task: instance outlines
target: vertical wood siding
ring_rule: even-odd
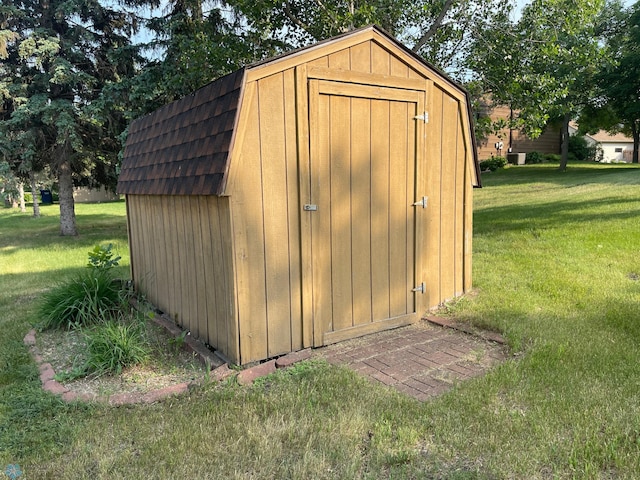
[[[319,207],[313,214],[312,241],[314,300],[314,322],[319,323],[315,333],[317,343],[327,343],[351,336],[358,332],[368,332],[388,327],[388,321],[397,324],[408,321],[415,313],[414,293],[409,294],[414,284],[414,209],[411,205],[415,195],[415,117],[422,93],[391,89],[385,90],[362,85],[354,87],[336,82],[319,82],[315,79],[310,90],[311,131],[315,132],[311,142],[312,197]]]
[[[242,149],[232,163],[233,181],[230,185],[236,258],[236,278],[240,324],[241,363],[245,363],[297,350],[303,347],[303,333],[301,320],[300,203],[297,151],[295,76],[292,68],[255,82],[247,89],[255,89],[255,94],[245,96],[250,100],[242,106],[249,110],[244,127]]]
[[[424,251],[425,262],[419,277],[425,282],[426,294],[426,308],[432,307],[439,304],[443,297],[441,293],[441,229],[442,219],[441,210],[442,200],[441,195],[442,189],[443,149],[443,126],[445,121],[443,117],[443,92],[438,88],[434,87],[430,95],[431,100],[429,109],[431,120],[426,129],[425,160],[425,183],[422,188],[429,200],[428,212],[422,244],[417,247]]]
[[[364,42],[247,83],[239,136],[243,140],[232,161],[228,189],[232,209],[241,363],[259,360],[323,342],[321,333],[344,331],[369,324],[375,319],[395,318],[414,311],[417,304],[427,309],[465,291],[466,266],[465,229],[469,229],[466,183],[470,182],[465,163],[470,157],[460,119],[460,99],[435,86],[429,114],[433,121],[426,127],[426,141],[417,142],[424,149],[423,186],[417,185],[415,164],[390,165],[389,152],[400,158],[416,152],[415,128],[393,122],[394,131],[390,133],[390,118],[412,117],[411,104],[341,95],[328,96],[314,107],[329,121],[323,134],[306,122],[311,114],[307,103],[317,101],[319,95],[307,78],[307,69],[316,67],[424,81],[425,92],[428,75],[413,68],[375,42]],[[407,218],[407,207],[423,195],[429,195],[429,206],[422,222],[426,233],[416,236],[415,221]],[[330,216],[301,211],[304,202],[330,206]],[[411,288],[423,280],[428,288],[425,296],[417,299]],[[328,318],[329,324],[314,332],[308,318]],[[317,157],[309,163],[308,150],[313,138],[317,140]],[[414,238],[422,238],[422,245],[414,245]],[[310,246],[333,245],[329,250]],[[420,257],[425,263],[415,265]]]
[[[233,357],[237,354],[238,345],[232,282],[231,226],[228,197],[211,197],[127,195],[127,206],[131,227],[130,241],[132,252],[132,268],[136,290],[141,293],[155,306],[169,315],[195,337],[213,345],[225,355]]]
[[[470,262],[472,205],[471,200],[472,189],[468,171],[469,147],[465,142],[463,124],[460,117],[461,105],[445,91],[435,86],[431,96],[430,122],[427,127],[426,164],[426,188],[429,198],[429,216],[425,233],[425,240],[422,246],[427,251],[423,273],[427,289],[428,304],[431,308],[465,292],[470,286]]]

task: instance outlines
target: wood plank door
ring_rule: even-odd
[[[420,193],[415,191],[418,172],[418,140],[424,129],[414,117],[424,112],[424,92],[321,80],[309,80],[310,176],[310,203],[304,206],[305,213],[311,215],[311,239],[313,343],[318,346],[410,323],[417,319],[416,291],[416,263],[417,207],[413,205]]]

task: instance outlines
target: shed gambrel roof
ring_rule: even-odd
[[[225,187],[234,134],[237,125],[243,86],[248,72],[275,64],[290,57],[302,56],[327,44],[368,31],[387,39],[408,55],[443,79],[467,98],[467,109],[471,120],[470,101],[465,89],[379,28],[375,26],[368,26],[248,66],[218,79],[189,95],[132,122],[126,144],[117,190],[121,194],[156,195],[223,195]],[[476,179],[475,186],[480,186],[480,173],[477,158],[474,133],[471,127],[471,136]]]
[[[125,149],[125,157],[119,178],[117,190],[122,194],[169,195],[207,195],[220,194],[231,144],[240,99],[244,73],[242,69],[218,79],[189,95],[134,121],[131,125]]]

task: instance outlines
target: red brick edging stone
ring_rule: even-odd
[[[82,401],[89,402],[94,401],[117,405],[144,403],[148,404],[157,402],[171,396],[187,392],[189,388],[197,384],[197,382],[184,382],[142,394],[134,393],[124,393],[107,396],[100,396],[92,394],[74,392],[55,380],[55,371],[50,363],[45,363],[36,346],[36,332],[33,328],[25,336],[23,342],[29,349],[39,369],[41,382],[44,390],[59,396],[66,402]],[[210,377],[217,381],[221,381],[235,373],[224,364],[212,370]]]
[[[197,381],[180,383],[142,394],[138,393],[124,393],[107,396],[100,396],[93,394],[72,392],[62,384],[55,380],[55,371],[50,363],[45,363],[36,346],[36,332],[33,328],[25,336],[23,340],[24,344],[29,347],[30,352],[39,369],[41,382],[44,390],[61,397],[66,402],[82,401],[87,402],[100,402],[115,406],[131,404],[149,404],[157,402],[172,396],[185,393],[192,387],[198,385]],[[237,382],[241,385],[248,385],[258,378],[275,372],[277,368],[285,368],[311,357],[311,349],[301,350],[241,371],[237,373],[226,364],[204,362],[209,366],[218,365],[210,371],[209,377],[212,381],[220,382],[236,374]],[[203,361],[210,359],[208,350],[196,341],[188,337],[190,341],[185,342],[188,349],[198,354]],[[182,330],[166,329],[175,336],[181,335]],[[165,322],[155,322],[165,327],[171,326],[161,324]]]

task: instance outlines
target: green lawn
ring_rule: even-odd
[[[123,259],[121,275],[128,275],[128,253],[123,202],[77,206],[80,237],[71,239],[58,237],[57,206],[43,208],[43,219],[0,209],[0,460],[0,473],[8,464],[19,464],[26,478],[74,479],[259,478],[431,478],[456,479],[639,478],[640,462],[640,170],[637,166],[571,164],[567,173],[559,173],[554,165],[514,167],[483,176],[484,189],[475,191],[474,248],[474,294],[447,307],[449,312],[466,321],[503,332],[513,350],[513,360],[425,405],[335,367],[317,361],[296,366],[246,389],[229,384],[211,385],[156,405],[113,408],[97,405],[67,405],[41,391],[36,368],[21,341],[34,319],[37,296],[61,278],[82,268],[93,245],[112,242]]]

